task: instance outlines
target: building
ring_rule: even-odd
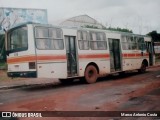
[[[66,20],[60,23],[60,26],[65,26],[80,27],[91,26],[96,27],[101,29],[105,27],[104,26],[94,19],[87,15],[82,15],[74,17],[73,17]]]

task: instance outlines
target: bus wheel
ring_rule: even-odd
[[[137,71],[140,73],[145,73],[146,71],[146,64],[143,62],[140,69]]]
[[[94,67],[96,66],[90,65],[86,68],[85,73],[86,74],[84,74],[86,82],[90,84],[93,83],[95,83],[98,77],[97,78],[98,74],[97,69]]]
[[[71,84],[73,81],[73,79],[59,79],[59,81],[63,84]]]

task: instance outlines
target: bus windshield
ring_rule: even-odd
[[[8,40],[7,44],[9,45],[7,45],[8,51],[9,53],[23,51],[28,49],[28,35],[27,28],[28,27],[24,26],[16,29],[11,30],[8,35]]]

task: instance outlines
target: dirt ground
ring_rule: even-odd
[[[56,84],[32,86],[23,88],[4,90],[0,90],[0,111],[160,111],[160,67],[154,68],[149,68],[145,74],[138,74],[135,70],[135,72],[126,73],[124,76],[114,75],[107,76],[103,78],[100,78],[98,82],[94,84],[85,84],[81,82],[77,81],[71,84],[67,85]],[[156,119],[160,119],[160,118],[148,117],[150,118],[143,117],[139,117],[133,118],[129,117],[66,117],[51,117],[47,118],[18,118],[21,120],[49,120],[55,119],[60,120],[74,120],[72,119],[81,120],[83,119],[92,120],[102,119],[107,120],[117,120],[130,119],[143,120]]]
[[[25,80],[24,78],[12,78],[7,76],[7,74],[6,70],[0,70],[0,84],[4,82],[10,82],[14,80],[14,81]]]

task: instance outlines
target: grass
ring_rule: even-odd
[[[7,64],[4,62],[0,62],[0,66],[5,66]]]
[[[7,76],[7,63],[3,62],[0,62],[0,82],[5,81],[9,81],[18,80],[22,78],[16,78],[12,79],[12,78]]]
[[[9,77],[8,79],[7,73],[8,72],[4,70],[0,70],[0,81],[5,80],[11,79]]]
[[[3,70],[7,70],[7,63],[5,62],[0,62],[0,69]]]
[[[9,81],[21,80],[25,78],[21,78],[17,77],[13,78],[7,76],[7,70],[0,70],[0,82],[6,81],[10,82]]]

